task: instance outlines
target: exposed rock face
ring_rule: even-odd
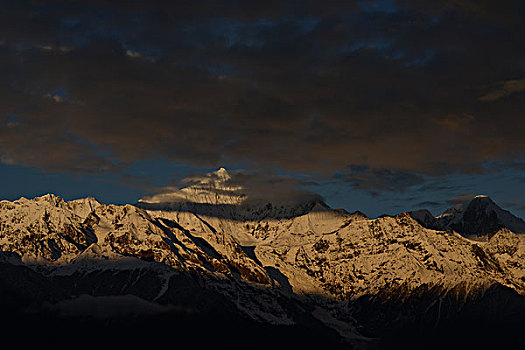
[[[477,196],[469,203],[463,211],[461,216],[452,220],[448,225],[453,229],[468,235],[481,235],[493,233],[497,231],[501,228],[506,228],[517,233],[525,233],[525,222],[514,216],[509,212],[502,209],[493,201],[489,197],[483,196]]]
[[[483,236],[493,234],[500,229],[505,228],[515,233],[525,233],[525,222],[508,211],[502,209],[491,199],[488,196],[480,195],[475,197],[470,201],[466,203],[461,203],[449,209],[439,216],[435,217],[426,209],[410,212],[410,215],[424,227],[437,230],[453,230],[465,236]]]
[[[442,229],[441,228],[440,224],[439,224],[437,219],[426,209],[420,209],[422,210],[413,211],[409,213],[412,218],[413,218],[424,227],[431,229],[438,230]]]
[[[449,317],[456,317],[461,309],[484,298],[484,291],[501,288],[515,296],[520,304],[525,293],[525,237],[500,226],[511,221],[513,230],[520,225],[488,199],[477,200],[448,216],[433,218],[429,211],[372,219],[359,212],[353,213],[332,209],[319,201],[296,204],[260,203],[247,205],[231,200],[242,196],[235,197],[220,183],[184,190],[184,200],[169,204],[143,201],[136,206],[103,205],[91,198],[67,202],[53,195],[0,203],[0,264],[5,271],[0,278],[0,288],[21,306],[51,304],[58,313],[65,300],[93,300],[80,295],[105,296],[133,295],[151,303],[165,305],[178,304],[198,311],[231,312],[250,320],[273,325],[310,327],[361,346],[377,343],[369,338],[383,335],[396,319],[410,324],[422,309],[431,310],[426,322],[429,327]],[[474,241],[456,233],[456,228],[464,234],[498,230],[484,241]],[[364,308],[377,309],[382,318],[374,321]],[[442,225],[445,220],[448,230],[440,231],[427,228]],[[39,291],[37,296],[26,289],[29,285]],[[141,310],[158,307],[141,303]],[[13,268],[23,279],[17,281]],[[228,179],[222,169],[219,178]],[[440,306],[444,299],[449,311]]]

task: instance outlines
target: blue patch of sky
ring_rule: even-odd
[[[338,50],[340,55],[350,55],[356,52],[367,49],[369,50],[373,50],[382,57],[391,60],[401,61],[403,65],[408,68],[415,67],[423,67],[431,63],[435,57],[435,51],[428,49],[418,54],[410,55],[396,48],[393,40],[384,38],[377,38],[375,39],[355,42],[348,45],[340,46]]]
[[[430,25],[435,25],[439,23],[440,21],[440,17],[436,16],[432,16],[428,17],[430,18]]]
[[[57,35],[59,41],[67,45],[80,46],[86,45],[98,38],[123,38],[123,33],[114,25],[107,25],[115,22],[115,15],[110,11],[98,11],[96,14],[92,13],[88,13],[78,18],[65,18],[60,21],[59,28]]]
[[[238,73],[239,71],[235,66],[228,64],[221,63],[217,63],[205,57],[194,57],[190,60],[182,63],[185,67],[192,68],[205,71],[214,76],[219,77],[224,77],[232,75]]]
[[[222,44],[226,50],[236,46],[243,46],[251,48],[262,48],[266,43],[266,38],[260,35],[265,31],[277,26],[284,21],[292,21],[305,33],[312,31],[320,20],[315,18],[300,18],[289,17],[278,20],[261,19],[254,22],[245,22],[222,19],[216,19],[212,21],[195,25],[188,25],[183,28],[186,43],[192,47],[205,49],[210,41]],[[218,76],[226,76],[238,73],[237,68],[232,65],[226,64],[215,64],[209,61],[206,57],[200,58],[193,57],[191,61],[186,63],[188,66],[201,67],[207,70],[212,74]]]
[[[9,127],[13,127],[19,125],[21,122],[21,120],[17,112],[12,112],[8,114],[7,126]]]
[[[218,65],[208,65],[207,68],[210,73],[217,76],[228,76],[236,73],[239,71],[232,66],[233,65],[224,64],[220,64]]]
[[[404,66],[407,67],[421,67],[425,66],[431,62],[435,56],[435,53],[431,50],[427,49],[429,50],[425,50],[419,55],[418,55],[411,57],[407,57],[402,55],[399,59],[403,59],[404,61]]]
[[[116,24],[115,15],[112,11],[97,12],[97,16],[84,16],[79,19],[67,18],[61,20],[60,25],[59,37],[61,41],[67,44],[75,46],[84,46],[102,38],[115,40],[119,42],[124,52],[128,52],[139,55],[157,60],[161,58],[163,54],[163,50],[159,47],[143,42],[137,42],[137,32],[145,31],[146,27],[139,16],[132,16],[123,20],[127,25],[122,25]],[[129,28],[134,28],[131,32]]]
[[[62,98],[60,99],[64,100],[68,97],[67,88],[64,86],[60,86],[50,93],[51,96],[54,97],[56,96]]]
[[[320,19],[311,17],[306,18],[294,17],[284,17],[278,20],[272,20],[264,18],[251,22],[236,21],[231,19],[216,19],[212,21],[203,23],[184,26],[182,30],[191,45],[198,48],[203,48],[208,45],[210,39],[224,42],[226,48],[230,48],[239,45],[255,48],[264,46],[265,40],[259,36],[260,32],[276,27],[285,22],[292,22],[298,26],[302,33],[307,33],[313,31],[320,21]]]
[[[134,203],[142,190],[119,183],[117,175],[103,175],[60,173],[48,173],[40,171],[36,169],[13,165],[0,164],[0,180],[3,185],[0,188],[0,199],[15,200],[21,197],[32,198],[49,193],[53,193],[68,200],[90,196],[93,196],[103,203]]]
[[[371,49],[376,50],[380,53],[385,55],[391,53],[393,44],[392,41],[384,38],[376,38],[374,39],[364,40],[360,41],[356,41],[339,47],[339,54],[343,55],[347,55],[364,49]]]
[[[60,20],[60,27],[63,29],[71,29],[75,27],[76,25],[80,24],[80,20],[75,18],[64,18]]]
[[[65,18],[60,21],[58,36],[59,40],[64,43],[75,46],[84,46],[96,40],[105,39],[113,39],[124,44],[129,39],[133,39],[133,35],[142,27],[136,19],[124,18],[117,18],[117,14],[110,10],[98,10],[95,12],[87,12],[83,15],[77,18]],[[123,26],[121,21],[128,22],[132,22],[133,33],[125,25]],[[143,47],[142,50],[154,50],[153,48]]]
[[[77,144],[85,146],[91,149],[91,155],[96,156],[94,157],[101,158],[107,160],[110,165],[115,168],[119,167],[120,161],[116,158],[111,156],[110,149],[103,145],[98,145],[93,143],[86,139],[81,138],[80,136],[74,133],[68,128],[64,131],[64,135],[70,136]],[[98,172],[103,172],[111,169],[92,169],[93,171]]]
[[[369,12],[374,12],[393,13],[398,11],[399,7],[395,0],[371,0],[367,1],[357,1],[357,5],[362,11]]]
[[[32,198],[48,193],[52,193],[68,200],[92,196],[103,203],[110,204],[136,203],[143,196],[152,194],[156,191],[147,190],[146,188],[160,188],[194,173],[204,173],[216,170],[216,168],[207,168],[197,167],[177,162],[168,161],[160,158],[132,163],[123,173],[88,174],[84,173],[45,172],[34,168],[15,165],[0,164],[0,183],[4,184],[0,188],[0,199],[15,200],[21,197]]]
[[[525,179],[522,168],[509,166],[501,166],[496,170],[490,168],[490,164],[486,163],[487,172],[479,174],[463,174],[459,173],[446,176],[437,177],[422,175],[424,182],[407,188],[403,191],[376,191],[356,189],[352,184],[344,181],[321,180],[318,185],[309,187],[309,189],[322,195],[330,206],[337,208],[343,208],[349,211],[359,210],[371,217],[376,217],[383,214],[393,215],[403,212],[425,208],[430,210],[434,215],[439,215],[453,205],[447,201],[454,197],[471,194],[472,195],[484,194],[489,196],[505,209],[520,217],[525,218]]]
[[[511,166],[481,174],[455,174],[441,177],[423,176],[424,182],[407,188],[403,191],[375,191],[355,189],[351,183],[329,179],[318,179],[312,174],[288,172],[277,169],[277,173],[282,176],[289,176],[305,182],[303,188],[319,194],[324,197],[327,204],[334,208],[343,208],[350,212],[360,210],[372,218],[384,214],[392,215],[425,207],[437,216],[452,205],[448,200],[454,197],[470,194],[483,194],[488,195],[504,208],[521,217],[525,217],[525,179],[520,168]],[[90,174],[52,173],[43,172],[37,169],[13,165],[0,164],[0,183],[4,184],[0,189],[0,199],[16,200],[21,196],[30,198],[52,192],[68,200],[92,195],[103,203],[134,203],[141,197],[155,193],[155,189],[179,184],[180,180],[190,175],[214,171],[218,168],[200,167],[185,163],[170,161],[162,157],[132,163],[121,173]],[[227,164],[228,170],[251,169],[245,164]]]
[[[317,26],[321,21],[319,18],[315,18],[311,17],[313,18],[307,18],[295,19],[295,21],[300,27],[303,33],[309,33],[315,30]]]
[[[161,187],[169,184],[196,172],[201,173],[206,173],[217,169],[212,168],[200,167],[181,162],[169,161],[160,157],[153,158],[141,161],[136,161],[129,165],[125,172],[127,175],[146,178],[150,184]]]
[[[347,45],[339,46],[338,51],[338,55],[349,55],[364,50],[373,50],[386,59],[401,61],[405,67],[422,67],[431,63],[435,56],[435,52],[430,49],[426,49],[420,53],[411,55],[396,48],[394,39],[379,37],[373,39],[363,40],[352,42]]]

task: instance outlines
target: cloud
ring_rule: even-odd
[[[443,203],[432,201],[424,201],[417,204],[417,207],[425,208],[430,207],[441,207]]]
[[[420,175],[411,172],[388,169],[370,169],[366,167],[354,167],[356,166],[350,168],[349,172],[338,174],[335,178],[349,183],[356,189],[365,190],[373,192],[380,191],[402,192],[410,187],[424,183],[424,178]]]
[[[71,48],[64,46],[58,46],[58,47],[51,45],[36,45],[36,47],[38,47],[43,51],[50,53],[54,53],[58,54],[62,53],[63,54],[68,52],[72,49]]]
[[[49,94],[44,95],[45,97],[53,99],[55,102],[59,103],[64,101],[64,98],[63,100],[62,96],[55,94],[54,95],[47,93]]]
[[[471,193],[466,193],[456,196],[455,196],[446,200],[446,202],[452,205],[454,205],[467,202],[471,200],[475,197],[475,194]]]
[[[521,79],[519,80],[511,80],[500,83],[496,89],[490,91],[481,97],[480,98],[481,101],[494,101],[514,93],[524,91],[525,89],[525,79]]]
[[[515,20],[519,9],[508,12],[492,1],[489,7],[471,2],[443,1],[431,6],[425,2],[400,1],[397,8],[370,13],[351,2],[325,1],[286,1],[254,6],[245,2],[133,2],[78,2],[23,1],[8,5],[0,15],[0,28],[4,34],[0,60],[0,153],[2,161],[54,171],[121,171],[131,163],[155,157],[205,167],[240,165],[330,176],[352,165],[382,170],[352,175],[347,179],[359,188],[397,189],[417,183],[421,174],[481,171],[481,165],[490,159],[516,159],[525,146],[523,135],[525,101],[520,97],[522,65],[525,54],[519,37],[508,34],[523,32],[523,21]],[[68,96],[59,103],[43,95],[60,87],[67,88]],[[49,48],[68,47],[63,53],[38,47],[42,43],[54,43]],[[154,52],[155,61],[142,59]],[[505,82],[488,90],[496,81]]]
[[[221,168],[217,171],[203,174],[194,174],[184,178],[171,185],[158,189],[156,194],[142,198],[141,201],[156,203],[188,201],[192,202],[214,204],[230,204],[237,205],[242,203],[246,204],[255,203],[303,203],[318,200],[324,200],[321,196],[307,189],[306,186],[316,186],[316,182],[283,175],[278,175],[272,172],[265,172],[249,170],[225,170]]]
[[[515,198],[515,199],[504,201],[502,204],[503,207],[516,207],[520,205],[521,203],[525,202],[525,198]]]
[[[141,53],[129,50],[126,50],[125,55],[134,58],[138,58],[142,57],[142,54]]]
[[[139,59],[145,59],[151,62],[154,62],[155,60],[154,58],[148,55],[146,55],[140,52],[127,49],[125,52],[125,55],[132,58]]]
[[[319,185],[315,181],[277,174],[270,172],[239,171],[234,174],[228,183],[232,186],[243,188],[242,192],[246,194],[248,201],[261,202],[306,202],[323,199],[320,195],[305,188]]]

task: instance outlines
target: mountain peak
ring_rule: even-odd
[[[484,210],[490,211],[499,209],[502,210],[489,196],[483,195],[479,195],[474,197],[473,197],[464,208],[464,210],[468,210],[470,208],[478,208]]]
[[[33,200],[37,202],[39,202],[44,201],[49,203],[54,206],[58,206],[61,202],[65,202],[64,201],[62,198],[51,193],[49,193],[44,195],[36,197]]]
[[[349,215],[351,215],[358,218],[365,219],[370,219],[367,215],[359,210],[356,210]]]
[[[227,170],[224,168],[222,167],[220,168],[214,172],[219,178],[226,179],[231,179],[231,177]]]
[[[495,203],[489,196],[485,195],[475,195],[470,201],[470,203],[474,202],[481,203]]]
[[[453,230],[463,235],[468,236],[490,235],[502,228],[506,228],[515,233],[525,233],[525,222],[508,211],[503,209],[487,195],[476,195],[466,202],[459,203],[448,209],[441,215],[437,217],[433,217],[427,210],[421,210],[410,212],[410,215],[423,226],[428,228],[440,230]]]
[[[437,219],[433,216],[429,210],[425,209],[419,209],[421,210],[412,211],[408,213],[411,217],[424,227],[432,229],[438,229],[440,228],[437,222]]]
[[[158,204],[165,205],[179,205],[183,203],[190,203],[210,205],[239,205],[243,201],[245,196],[241,192],[243,187],[237,186],[232,186],[228,183],[231,178],[231,174],[224,168],[222,167],[217,170],[200,176],[195,176],[189,177],[183,180],[184,187],[181,188],[171,187],[166,188],[164,192],[148,197],[142,198],[138,201],[140,205]]]
[[[229,171],[222,167],[217,170],[205,174],[188,177],[181,181],[182,187],[168,187],[162,192],[153,196],[140,199],[138,203],[138,207],[161,210],[166,209],[172,209],[183,207],[202,211],[211,215],[223,211],[227,211],[229,216],[238,214],[242,216],[257,215],[253,212],[270,216],[290,216],[301,214],[311,210],[318,211],[332,210],[323,201],[320,196],[300,189],[297,181],[288,181],[281,177],[264,174],[259,174],[241,170],[233,170]],[[287,182],[291,186],[286,186]]]
[[[43,195],[35,197],[34,199],[37,200],[42,200],[57,199],[61,199],[60,197],[55,195],[56,194],[50,193],[48,193]]]

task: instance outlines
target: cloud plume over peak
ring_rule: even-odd
[[[261,172],[246,170],[227,170],[221,167],[218,171],[202,174],[195,174],[182,179],[175,184],[158,189],[157,194],[143,198],[139,201],[146,203],[170,203],[185,202],[211,204],[217,205],[222,204],[232,205],[277,203],[284,204],[301,203],[324,200],[321,196],[306,189],[305,186],[317,185],[314,181],[303,180],[293,177],[267,172]]]

